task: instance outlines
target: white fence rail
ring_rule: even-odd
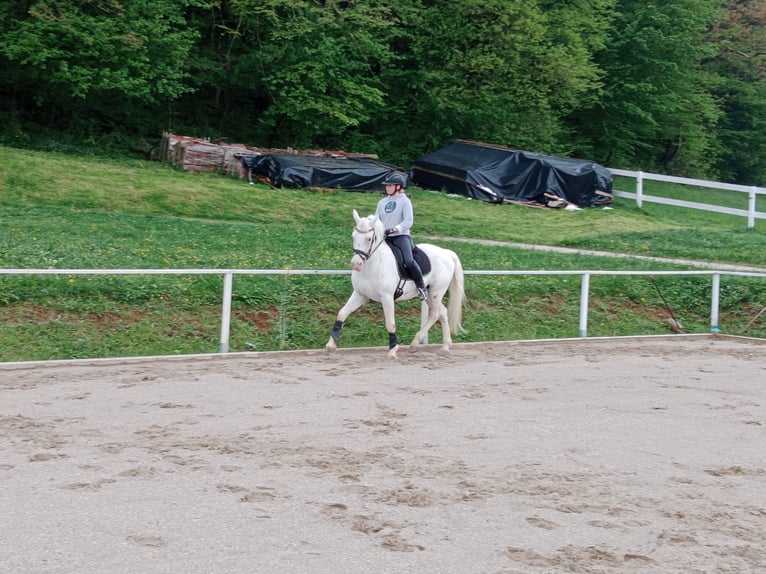
[[[615,175],[634,178],[636,182],[636,193],[619,190],[612,190],[615,196],[628,198],[636,200],[637,207],[641,208],[644,201],[680,207],[709,211],[731,215],[746,217],[748,228],[754,228],[756,219],[766,219],[766,213],[756,211],[756,199],[758,195],[766,195],[766,188],[684,178],[657,174],[615,169],[609,169]],[[721,206],[647,195],[643,191],[643,180],[652,180],[691,186],[746,193],[748,194],[748,210]]]
[[[235,275],[350,275],[351,270],[304,270],[242,269],[0,269],[0,275],[205,275],[223,276],[222,304],[219,353],[229,353],[229,343],[233,281]],[[628,271],[574,270],[552,271],[544,270],[464,270],[465,275],[503,275],[526,276],[555,275],[580,275],[579,337],[587,338],[590,280],[591,276],[687,276],[691,275],[711,277],[710,329],[714,332],[719,331],[720,281],[722,276],[756,277],[766,279],[766,273],[712,270],[670,271]]]

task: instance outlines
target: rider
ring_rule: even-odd
[[[407,183],[407,175],[399,171],[392,171],[387,177],[384,182],[386,196],[377,203],[376,215],[384,224],[387,240],[399,249],[402,255],[404,266],[408,271],[415,282],[420,300],[428,300],[428,293],[419,264],[414,258],[412,253],[413,245],[410,233],[410,229],[414,222],[414,215],[411,201],[404,191]]]

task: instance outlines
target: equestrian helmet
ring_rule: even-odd
[[[406,188],[408,176],[404,173],[399,171],[391,171],[383,182],[383,185],[400,185],[403,189]]]

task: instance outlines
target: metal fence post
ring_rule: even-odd
[[[224,276],[221,327],[219,353],[227,353],[229,349],[230,322],[231,312],[232,287],[233,283],[233,273],[227,272]]]
[[[581,283],[580,309],[579,318],[579,336],[583,338],[587,337],[588,306],[589,294],[589,289],[590,273],[583,273]]]
[[[720,288],[720,274],[715,272],[712,276],[711,303],[711,316],[710,323],[712,332],[720,332],[719,321]]]

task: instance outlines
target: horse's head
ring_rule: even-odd
[[[355,208],[353,214],[355,225],[352,235],[353,247],[353,255],[351,261],[352,268],[356,271],[360,271],[365,261],[369,259],[382,242],[384,238],[384,233],[383,224],[376,215],[372,214],[365,217],[360,216]]]

